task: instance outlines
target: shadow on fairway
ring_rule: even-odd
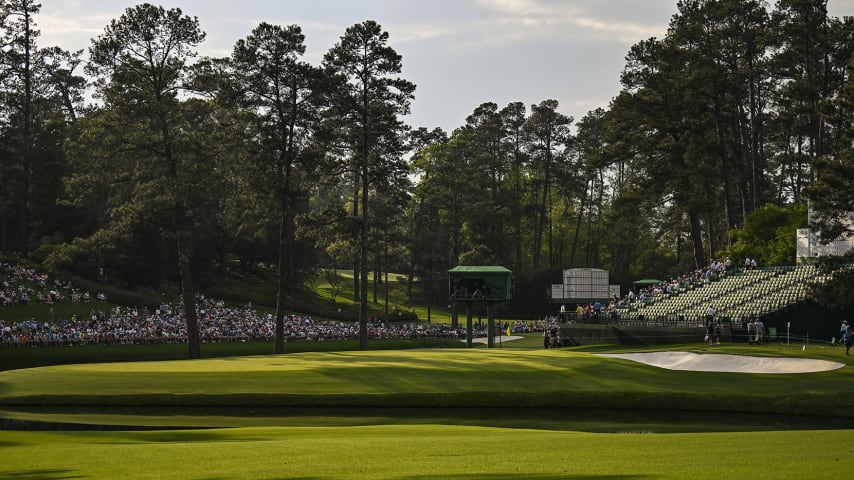
[[[49,469],[42,469],[40,470],[14,471],[0,471],[0,477],[10,480],[51,480],[74,479],[83,478],[86,476],[75,474],[71,470]]]
[[[129,431],[174,430],[161,439],[156,432],[147,433],[144,441],[159,442],[182,441],[208,441],[218,434],[198,429],[263,426],[332,427],[382,425],[427,425],[436,424],[521,429],[633,434],[701,432],[727,432],[854,429],[854,419],[826,417],[706,412],[698,416],[696,412],[654,410],[568,409],[452,408],[170,408],[168,412],[154,408],[75,408],[71,409],[53,408],[32,408],[0,411],[0,430],[85,431]],[[20,413],[27,413],[27,419],[14,418]],[[196,432],[183,432],[190,428]]]
[[[528,474],[488,473],[480,472],[475,474],[438,475],[422,475],[399,477],[398,480],[458,480],[475,479],[479,480],[484,478],[495,479],[543,480],[636,480],[658,478],[650,475],[550,475]]]

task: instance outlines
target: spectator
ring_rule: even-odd
[[[852,343],[852,335],[854,335],[854,328],[850,324],[846,329],[843,337],[843,341],[845,346],[845,354],[850,356],[850,350]]]

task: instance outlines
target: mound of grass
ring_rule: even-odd
[[[116,362],[131,362],[165,360],[185,360],[188,355],[188,346],[184,343],[163,343],[158,344],[124,345],[86,345],[66,347],[10,348],[0,349],[0,371],[56,365]],[[202,357],[207,358],[214,358],[272,354],[274,350],[273,342],[228,342],[226,343],[206,343],[202,345]],[[423,348],[462,348],[466,346],[457,339],[423,338],[421,339],[393,339],[371,340],[368,347],[375,350],[399,350]],[[355,339],[342,341],[312,342],[285,342],[284,353],[351,351],[358,349],[358,343]]]
[[[825,415],[854,416],[846,407],[854,387],[854,376],[848,368],[822,373],[791,375],[768,375],[671,371],[622,360],[609,359],[565,350],[459,349],[443,350],[316,352],[289,355],[211,359],[192,361],[70,365],[0,372],[0,406],[155,406],[166,407],[225,406],[284,407],[462,408],[480,405],[504,408],[598,408]]]

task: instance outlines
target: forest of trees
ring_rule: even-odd
[[[206,35],[195,16],[145,3],[132,7],[108,24],[86,52],[39,45],[38,4],[31,0],[2,0],[0,41],[0,251],[93,278],[103,271],[129,286],[156,287],[167,280],[179,284],[185,305],[193,305],[193,277],[227,269],[273,266],[279,276],[279,295],[300,288],[322,268],[352,269],[363,329],[369,300],[369,279],[379,281],[390,272],[408,276],[413,297],[437,305],[447,305],[447,270],[461,264],[498,264],[513,270],[522,308],[546,301],[548,284],[558,283],[563,268],[592,267],[609,270],[612,282],[627,285],[640,276],[666,277],[698,268],[723,255],[749,255],[769,264],[794,262],[794,228],[806,225],[806,202],[812,198],[828,233],[846,230],[832,220],[854,208],[852,148],[854,19],[829,17],[825,0],[778,0],[774,5],[754,0],[680,0],[664,38],[651,38],[633,45],[627,53],[618,96],[578,120],[561,113],[558,101],[547,98],[535,105],[482,103],[453,132],[403,123],[417,88],[401,76],[403,62],[383,27],[370,19],[346,29],[317,66],[304,61],[305,39],[300,26],[262,23],[236,41],[229,58],[205,58],[197,53]],[[791,243],[776,241],[780,230],[791,231]],[[189,313],[190,338],[196,319]]]

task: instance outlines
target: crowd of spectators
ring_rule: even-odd
[[[585,322],[598,322],[616,318],[620,312],[637,303],[643,303],[660,296],[686,290],[700,285],[709,283],[725,276],[728,272],[732,272],[735,267],[729,257],[722,260],[712,259],[708,265],[690,272],[675,276],[668,280],[638,288],[637,292],[631,289],[621,297],[616,295],[604,303],[597,302],[578,304],[574,310],[567,312],[565,306],[561,307],[560,317],[565,320],[571,320]],[[757,263],[755,259],[745,258],[744,270],[757,269]]]
[[[52,281],[47,274],[41,273],[30,267],[18,264],[13,264],[0,262],[0,276],[3,280],[0,286],[0,307],[33,304],[31,303],[52,304],[66,301],[77,302],[87,302],[93,299],[90,292],[75,288],[68,282],[63,282],[56,279]],[[98,300],[106,301],[105,294],[99,293],[95,296]]]
[[[627,307],[636,301],[644,302],[648,299],[681,291],[700,285],[709,283],[725,276],[736,268],[728,256],[723,261],[714,259],[706,266],[684,274],[675,276],[669,280],[641,288],[637,294],[631,290],[622,299],[615,299],[615,306],[619,308]],[[757,269],[757,263],[755,259],[745,258],[744,270]]]
[[[92,308],[85,319],[74,315],[54,321],[36,320],[5,322],[0,312],[0,346],[70,345],[91,344],[128,344],[185,342],[187,337],[186,322],[183,306],[164,304],[154,309],[115,306],[107,312]],[[221,300],[213,300],[197,295],[197,308],[200,336],[204,342],[271,341],[275,338],[275,319],[273,314],[259,312],[250,304],[239,306],[229,306]],[[18,265],[0,264],[0,271],[6,278],[3,283],[2,298],[10,298],[8,305],[16,305],[33,301],[48,303],[89,300],[89,295],[61,282],[51,282],[47,276]],[[359,339],[359,323],[314,318],[298,315],[286,315],[284,319],[284,341],[326,341]],[[445,324],[412,322],[395,323],[373,320],[368,323],[368,339],[466,338],[465,328],[452,328]],[[500,324],[497,328],[500,333],[511,332],[515,333],[543,331],[549,325],[547,320],[532,322],[516,322]],[[473,335],[480,338],[487,335],[485,322],[477,322],[473,327]]]

